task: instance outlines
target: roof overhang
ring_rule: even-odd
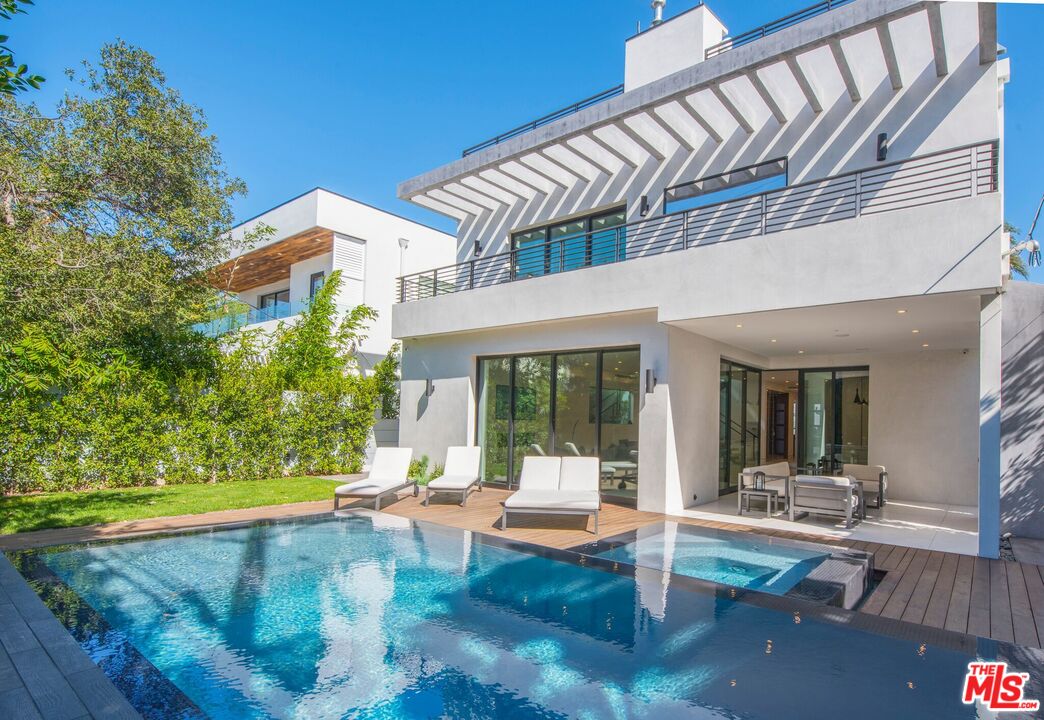
[[[237,292],[290,279],[290,265],[332,251],[334,233],[330,229],[315,227],[279,241],[243,254],[216,267],[209,273],[209,282],[216,288],[230,292]]]

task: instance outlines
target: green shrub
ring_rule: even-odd
[[[224,338],[225,347],[206,362],[178,373],[161,372],[134,362],[105,364],[97,358],[67,357],[55,345],[28,334],[25,341],[33,352],[19,351],[17,345],[0,349],[0,367],[14,368],[28,377],[47,378],[32,389],[27,382],[6,382],[0,396],[0,491],[11,493],[148,485],[161,480],[168,483],[208,482],[278,476],[354,472],[360,470],[367,439],[379,411],[391,406],[397,357],[394,353],[381,362],[382,372],[363,375],[353,355],[374,312],[363,305],[338,322],[334,299],[341,280],[336,271],[295,324],[283,324],[270,336],[246,331]]]
[[[415,459],[411,461],[408,472],[408,477],[413,480],[416,480],[418,484],[422,486],[427,485],[430,481],[442,476],[444,473],[444,469],[442,465],[436,464],[429,470],[430,458],[425,454],[419,459]]]

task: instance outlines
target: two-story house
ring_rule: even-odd
[[[707,5],[700,4],[627,39],[624,84],[466,150],[459,159],[399,184],[399,196],[459,220],[455,264],[402,277],[391,333],[404,342],[400,443],[438,459],[448,445],[481,444],[486,481],[512,486],[526,454],[595,455],[602,460],[602,498],[664,513],[736,512],[735,491],[741,469],[777,459],[809,472],[835,472],[845,463],[885,465],[889,475],[889,504],[869,512],[883,535],[930,528],[916,543],[995,557],[1000,533],[1002,310],[1008,273],[1003,208],[1004,87],[1010,71],[997,40],[994,4],[897,0],[833,0],[748,32],[731,35]]]
[[[211,283],[235,301],[232,311],[198,328],[214,336],[246,329],[273,330],[279,322],[293,323],[332,272],[341,270],[341,286],[335,302],[342,311],[364,303],[377,310],[378,317],[369,327],[357,354],[363,373],[386,355],[392,346],[391,309],[398,293],[398,275],[453,262],[456,242],[452,235],[318,187],[237,225],[231,232],[237,246],[226,261],[211,271]],[[396,444],[398,434],[398,420],[384,419],[377,423],[367,453],[368,458],[376,446]],[[261,227],[268,229],[256,242]]]

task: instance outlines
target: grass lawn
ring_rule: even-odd
[[[332,500],[332,491],[338,482],[314,477],[292,477],[254,481],[241,481],[212,484],[194,484],[41,494],[0,498],[0,534],[6,534],[52,528],[71,527],[127,520],[202,513],[213,511],[320,500]]]

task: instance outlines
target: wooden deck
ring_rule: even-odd
[[[606,505],[601,513],[599,537],[608,537],[667,519],[687,524],[838,545],[873,553],[876,567],[888,572],[863,605],[860,612],[1040,648],[1044,642],[1044,568],[1034,565],[859,541],[849,541],[817,534],[766,530],[750,526],[677,517]],[[470,496],[466,507],[460,507],[451,495],[436,496],[429,507],[424,507],[421,499],[406,495],[382,507],[383,512],[557,548],[569,548],[595,539],[584,516],[512,516],[509,531],[499,530],[501,504],[509,492],[488,488]],[[0,551],[179,530],[262,519],[279,519],[318,513],[332,509],[332,502],[290,505],[221,512],[173,518],[161,518],[108,525],[34,532],[0,537]]]

